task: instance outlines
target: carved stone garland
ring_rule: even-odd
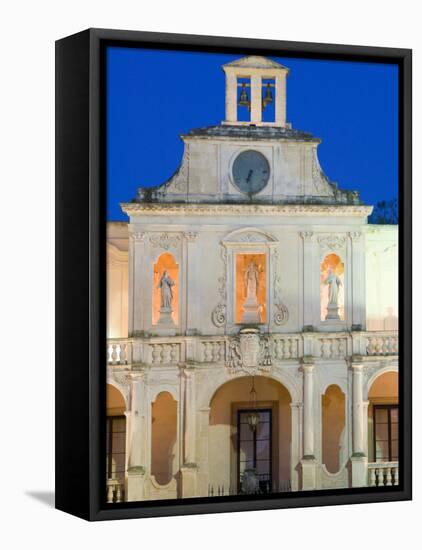
[[[279,326],[286,324],[289,318],[289,313],[287,308],[281,300],[281,278],[278,272],[278,262],[279,254],[277,249],[272,249],[273,263],[273,293],[274,315],[273,319],[275,324]]]
[[[218,278],[218,291],[220,296],[220,300],[219,302],[212,312],[211,317],[213,323],[216,327],[221,328],[226,324],[227,311],[226,300],[227,272],[227,251],[224,245],[221,245],[221,257],[223,265],[223,275]]]

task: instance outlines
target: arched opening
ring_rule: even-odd
[[[337,473],[342,465],[342,452],[345,422],[345,395],[337,385],[329,385],[321,398],[322,412],[322,461],[325,465],[328,472],[333,473]]]
[[[179,267],[173,255],[169,253],[163,253],[158,258],[154,265],[153,274],[153,289],[152,312],[152,324],[156,325],[164,322],[168,319],[178,326],[179,316]],[[165,303],[163,303],[163,284],[162,280],[163,276],[166,278],[165,289]]]
[[[344,264],[338,255],[332,253],[325,256],[320,267],[320,294],[321,316],[321,320],[344,320]]]
[[[388,371],[378,376],[371,385],[368,392],[368,453],[370,462],[398,462],[399,430],[398,372]]]
[[[126,464],[126,418],[124,414],[126,407],[125,400],[121,392],[111,384],[107,384],[106,393],[106,404],[107,408],[106,415],[106,461],[107,483],[112,486],[114,498],[119,494],[119,498],[123,498]]]
[[[170,482],[176,471],[177,443],[177,402],[169,392],[161,392],[152,404],[152,428],[151,451],[151,473],[160,485],[164,485]]]
[[[291,397],[287,389],[277,381],[263,376],[245,376],[225,383],[215,393],[210,404],[209,449],[209,485],[214,488],[223,487],[225,494],[241,492],[245,470],[253,470],[259,482],[260,492],[267,492],[284,490],[290,486],[291,440]],[[249,417],[251,409],[258,412],[258,424],[255,430],[251,428]],[[253,386],[256,392],[256,401],[251,400],[251,390]]]

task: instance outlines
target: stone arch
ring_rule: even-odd
[[[116,408],[118,407],[109,407],[110,400],[117,401],[120,396],[121,401],[118,408],[122,409],[122,413],[128,410],[128,398],[126,388],[114,380],[109,378],[107,379],[106,398],[106,403],[107,409],[112,408]]]
[[[271,372],[259,372],[254,375],[257,377],[263,377],[271,379],[279,383],[286,388],[290,395],[292,402],[302,402],[302,394],[301,385],[299,385],[292,375],[284,371],[273,368]],[[251,376],[245,372],[241,371],[234,373],[229,373],[228,370],[222,370],[214,375],[207,385],[206,392],[202,397],[203,407],[209,407],[214,396],[220,388],[228,382],[239,378]]]
[[[399,389],[398,370],[397,366],[390,365],[383,368],[379,369],[370,376],[367,382],[364,395],[365,395],[368,408],[367,427],[367,440],[369,461],[374,462],[379,460],[384,461],[395,461],[398,457],[398,443]]]
[[[271,443],[261,442],[262,456],[257,449],[256,467],[258,473],[265,474],[258,469],[263,466],[269,476],[268,481],[273,488],[290,481],[292,473],[292,449],[293,429],[292,397],[287,387],[274,377],[262,375],[254,376],[243,373],[227,379],[212,392],[209,404],[209,435],[208,458],[210,481],[211,486],[224,486],[238,491],[242,470],[247,465],[241,464],[243,455],[241,442],[242,436],[242,423],[238,426],[241,412],[251,407],[250,392],[253,384],[257,393],[257,409],[267,418],[271,418],[271,429],[266,421],[258,429],[264,430]],[[245,427],[244,437],[250,432]]]
[[[378,369],[371,375],[369,377],[364,387],[364,400],[368,401],[368,396],[371,388],[374,383],[378,378],[384,374],[391,372],[398,373],[398,365],[388,365]]]

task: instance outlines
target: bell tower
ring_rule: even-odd
[[[289,70],[282,65],[267,58],[259,56],[248,56],[229,63],[222,66],[225,73],[226,83],[226,119],[222,124],[229,125],[245,125],[286,127],[286,80]],[[264,111],[272,104],[274,104],[274,113],[273,120],[263,120]],[[239,106],[248,108],[249,120],[239,120],[238,110]]]

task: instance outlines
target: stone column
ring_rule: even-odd
[[[275,121],[278,126],[285,127],[286,123],[286,74],[277,74],[275,81]]]
[[[183,456],[184,462],[181,468],[182,497],[192,497],[197,496],[197,474],[198,470],[196,462],[196,412],[195,377],[195,371],[193,367],[189,367],[184,369],[184,426],[184,451]]]
[[[237,121],[237,79],[236,74],[230,71],[226,71],[226,123],[232,123]]]
[[[315,321],[314,316],[314,294],[313,296],[314,276],[320,275],[314,273],[313,267],[313,258],[314,254],[313,247],[313,239],[314,235],[312,231],[304,231],[300,233],[300,235],[303,241],[303,301],[302,305],[303,311],[303,324],[305,330],[313,330]]]
[[[314,363],[306,361],[302,363],[303,379],[303,457],[301,461],[302,471],[302,490],[316,489],[316,460],[314,454],[314,388],[313,379]]]
[[[147,458],[146,456],[147,450],[146,409],[145,374],[143,372],[136,375],[130,375],[131,393],[129,417],[128,458],[128,468],[127,501],[144,500],[144,490]]]
[[[359,487],[367,485],[367,457],[365,453],[365,447],[364,436],[366,431],[364,426],[365,418],[365,412],[367,408],[363,399],[363,363],[352,361],[351,365],[352,375],[352,399],[353,453],[351,458],[352,470],[352,487]]]
[[[261,75],[252,75],[250,80],[251,84],[251,123],[260,123],[262,120],[262,103],[261,80]]]

